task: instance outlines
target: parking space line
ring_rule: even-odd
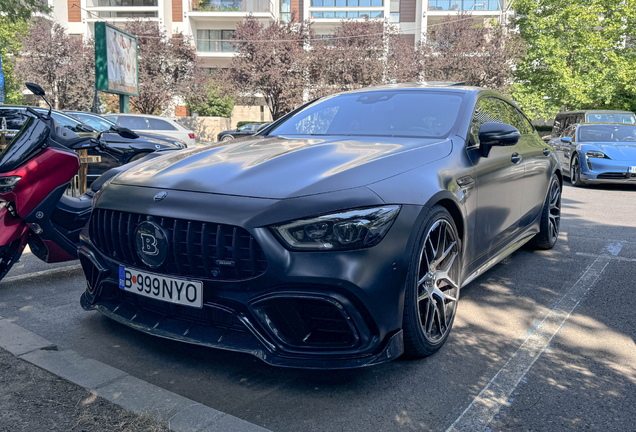
[[[7,278],[1,279],[0,283],[8,283],[41,276],[46,276],[55,274],[65,272],[76,270],[81,268],[80,263],[75,265],[65,266],[52,269],[19,275]]]
[[[448,429],[445,432],[462,432],[466,431],[483,432],[491,422],[502,406],[508,405],[510,396],[521,380],[544,351],[586,294],[595,284],[609,263],[616,258],[622,247],[623,242],[609,242],[603,251],[586,270],[577,282],[569,289],[564,294],[556,305],[533,330],[520,347]]]
[[[628,262],[636,262],[636,259],[616,256],[606,256],[613,260]],[[602,255],[600,255],[588,253],[578,252],[577,251],[576,255],[581,256],[597,258],[598,257]]]

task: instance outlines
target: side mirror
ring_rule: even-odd
[[[569,137],[563,137],[559,139],[561,140],[560,141],[564,143],[572,143],[572,139]]]
[[[501,123],[486,122],[481,125],[479,132],[480,148],[484,157],[487,157],[491,146],[511,146],[517,144],[520,137],[520,132],[514,127],[510,125]]]
[[[45,92],[43,88],[39,85],[35,83],[27,82],[25,84],[26,86],[34,95],[39,96],[44,96]]]

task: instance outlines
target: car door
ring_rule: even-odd
[[[535,221],[542,209],[552,174],[552,160],[554,148],[541,139],[529,121],[521,111],[505,101],[499,100],[504,116],[506,124],[509,117],[512,126],[517,127],[521,134],[518,144],[520,154],[525,162],[523,186],[523,198],[521,204],[521,218],[519,228],[523,229]]]
[[[478,257],[500,245],[515,234],[519,227],[521,204],[523,193],[524,165],[523,161],[518,159],[520,148],[519,144],[512,146],[492,146],[487,158],[480,152],[478,132],[481,125],[486,122],[503,123],[503,117],[500,110],[499,99],[492,97],[482,97],[476,104],[471,123],[470,141],[468,149],[468,155],[472,162],[475,169],[475,183],[477,190],[477,198],[475,224],[472,244],[466,247],[471,248],[469,256]]]
[[[570,162],[574,145],[576,130],[576,125],[571,125],[563,132],[561,137],[557,140],[559,147],[558,153],[559,159],[565,172],[569,172],[570,168]],[[560,140],[565,137],[570,138],[571,142],[567,142]]]

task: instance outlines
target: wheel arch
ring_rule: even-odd
[[[457,229],[459,238],[461,239],[463,250],[465,243],[466,228],[465,215],[456,199],[455,195],[448,190],[444,190],[439,192],[429,199],[425,206],[425,207],[429,209],[436,205],[439,205],[445,208],[450,214]]]

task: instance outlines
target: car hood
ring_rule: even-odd
[[[592,146],[597,148],[613,160],[632,161],[636,162],[636,143],[628,142],[630,143],[610,142],[605,143],[601,142],[594,142],[592,143],[587,143],[588,150],[590,150]]]
[[[115,184],[265,198],[282,199],[322,193],[362,186],[387,178],[447,156],[452,148],[452,142],[447,139],[356,137],[330,136],[305,138],[262,137],[225,145],[210,145],[181,151],[140,164],[123,173],[114,180]]]

